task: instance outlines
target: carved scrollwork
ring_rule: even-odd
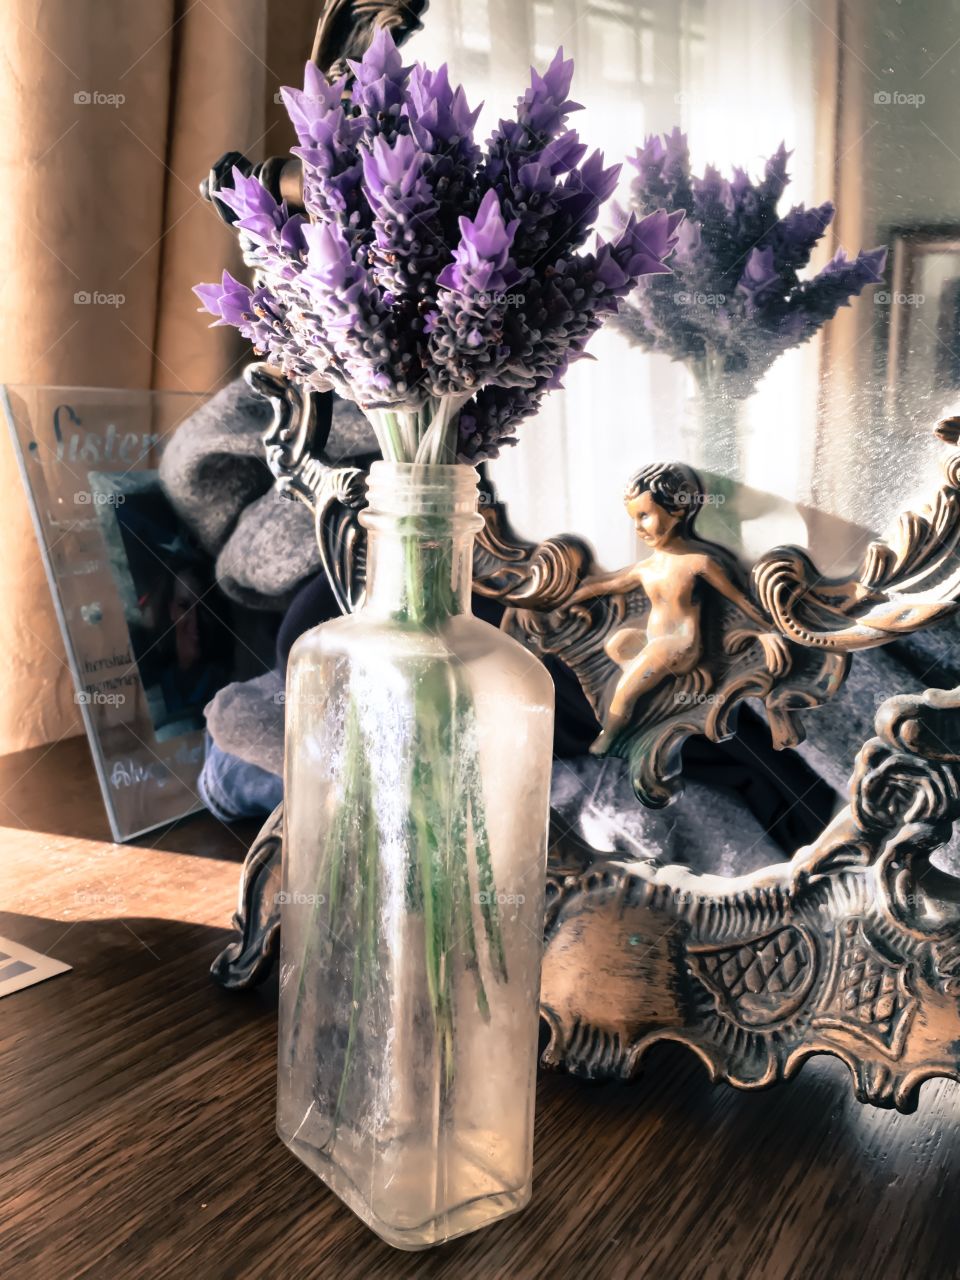
[[[328,76],[335,77],[349,73],[348,60],[359,60],[369,45],[378,27],[389,28],[398,44],[422,26],[421,19],[428,6],[428,0],[327,0],[318,23],[311,58]]]
[[[366,503],[366,472],[359,467],[329,469],[317,499],[315,526],[321,561],[341,612],[348,613],[360,607],[363,597],[366,572],[366,535],[357,518],[358,512]]]
[[[960,559],[956,553],[960,536],[960,452],[956,451],[958,419],[947,420],[938,425],[937,436],[953,447],[942,463],[944,482],[922,510],[902,512],[889,539],[871,542],[857,571],[845,579],[824,580],[806,554],[795,548],[779,548],[760,558],[753,570],[753,581],[758,601],[784,635],[800,646],[847,652],[883,645],[898,636],[926,626],[955,611],[960,590]]]
[[[477,537],[474,570],[476,588],[481,594],[496,598],[507,606],[547,612],[560,606],[574,591],[593,561],[592,551],[584,540],[571,536],[564,536],[537,543],[518,538],[508,523],[505,509],[501,503],[491,502],[482,507],[484,525]]]
[[[266,461],[275,478],[278,492],[298,498],[314,509],[329,469],[320,458],[330,427],[329,404],[325,415],[320,405],[325,393],[310,392],[304,393],[269,364],[258,362],[245,367],[244,376],[250,386],[270,401],[273,412],[272,423],[263,436]],[[319,425],[324,416],[326,421],[322,430]]]
[[[890,699],[877,715],[877,735],[860,752],[852,780],[850,803],[811,848],[800,850],[792,861],[737,879],[695,875],[683,867],[629,862],[598,855],[572,874],[564,867],[551,874],[541,1002],[552,1033],[543,1061],[594,1078],[634,1078],[649,1046],[665,1038],[685,1043],[704,1061],[713,1079],[753,1089],[793,1075],[813,1053],[831,1053],[849,1065],[858,1099],[907,1111],[915,1109],[920,1083],[934,1076],[960,1076],[960,880],[931,866],[930,855],[946,841],[960,813],[960,752],[948,746],[960,732],[960,689]],[[901,747],[911,720],[939,739],[939,760]]]
[[[281,888],[281,871],[283,808],[281,803],[264,824],[246,856],[239,886],[238,906],[232,922],[239,935],[215,958],[210,973],[220,985],[235,990],[249,988],[264,980],[272,970],[279,942],[280,916],[277,896]]]
[[[309,392],[305,395],[267,363],[254,363],[244,371],[248,383],[272,402],[273,420],[264,435],[265,458],[275,478],[277,490],[305,503],[313,511],[321,562],[341,610],[347,613],[357,606],[362,597],[365,563],[365,539],[356,517],[365,500],[366,471],[358,467],[330,467],[321,457],[329,434],[332,408],[330,393]]]

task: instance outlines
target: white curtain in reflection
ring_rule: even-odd
[[[810,6],[785,0],[545,0],[432,0],[423,29],[410,43],[410,53],[429,62],[447,61],[455,78],[465,83],[471,103],[484,96],[481,137],[511,108],[532,63],[542,68],[559,45],[576,60],[573,95],[587,107],[571,121],[587,144],[602,147],[609,162],[631,156],[646,134],[681,126],[688,132],[695,169],[710,161],[725,170],[738,163],[756,174],[783,138],[793,150],[791,202],[828,199],[830,192],[817,187],[817,148],[832,152],[832,139],[818,136],[816,108],[818,22]],[[551,396],[538,418],[521,426],[521,444],[493,465],[493,476],[520,530],[535,537],[572,529],[591,539],[604,563],[622,563],[635,553],[634,536],[618,498],[629,474],[649,461],[674,458],[697,462],[697,442],[691,419],[689,374],[665,358],[641,353],[612,331],[601,331],[590,343],[594,361],[581,361],[567,373],[565,394]],[[808,493],[816,409],[817,352],[813,344],[785,355],[768,376],[749,408],[740,479],[793,500]],[[796,528],[778,526],[776,537],[804,535],[799,517]],[[633,170],[625,164],[619,195],[625,196]]]

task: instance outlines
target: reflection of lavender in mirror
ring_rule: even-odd
[[[710,164],[701,176],[692,175],[687,137],[676,128],[668,135],[649,137],[631,161],[637,172],[631,185],[630,214],[641,217],[650,209],[686,210],[687,218],[680,226],[670,277],[644,277],[610,323],[645,348],[686,364],[701,383],[736,399],[746,398],[781,353],[809,339],[868,285],[881,283],[887,249],[862,250],[851,260],[841,248],[818,274],[803,280],[799,275],[835,215],[831,201],[809,209],[799,204],[781,216],[776,209],[790,179],[785,168],[790,154],[782,144],[766,163],[763,178],[755,182],[739,167],[728,181]]]

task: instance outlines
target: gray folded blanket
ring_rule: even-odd
[[[218,583],[230,598],[251,608],[283,611],[300,584],[319,570],[320,564],[311,514],[303,503],[277,495],[266,463],[262,437],[273,416],[270,403],[239,378],[222,389],[180,426],[165,448],[160,465],[160,481],[174,507],[206,551],[215,558]],[[340,464],[377,450],[376,439],[368,422],[354,404],[337,399],[324,457]]]

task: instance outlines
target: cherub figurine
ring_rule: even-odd
[[[762,646],[766,668],[773,675],[781,675],[789,665],[789,651],[782,637],[739,585],[739,568],[733,555],[718,545],[700,540],[693,531],[697,512],[707,499],[695,471],[681,463],[648,465],[631,479],[623,498],[641,540],[651,548],[650,557],[612,573],[587,576],[567,602],[573,604],[608,595],[626,595],[641,588],[650,603],[645,629],[631,624],[618,629],[605,643],[606,654],[622,669],[604,718],[603,731],[589,749],[595,754],[604,754],[632,721],[637,701],[657,689],[663,681],[701,670],[700,688],[709,688],[710,675],[702,666],[704,659],[703,601],[712,590],[737,608],[757,629],[745,629],[727,636],[727,645],[753,638]]]

